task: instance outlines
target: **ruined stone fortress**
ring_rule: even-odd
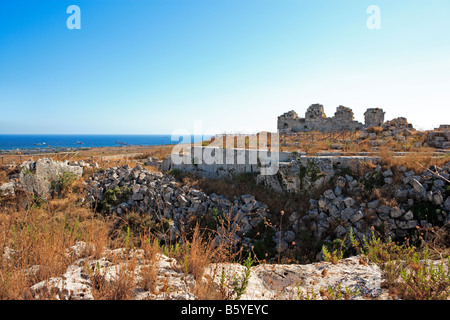
[[[323,105],[319,104],[312,104],[307,110],[304,118],[299,117],[295,111],[290,111],[278,117],[278,123],[277,127],[280,132],[303,132],[314,131],[314,130],[323,132],[344,131],[352,131],[361,130],[368,127],[381,126],[384,122],[384,116],[385,112],[379,108],[369,108],[365,113],[365,125],[359,122],[354,120],[353,111],[349,108],[342,106],[337,107],[336,111],[333,117],[326,117],[324,110]]]

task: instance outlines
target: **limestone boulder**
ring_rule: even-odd
[[[5,183],[0,186],[0,197],[14,197],[15,195],[15,183],[13,182],[8,182],[10,183]]]
[[[52,185],[65,174],[72,175],[77,178],[81,177],[83,173],[83,167],[76,165],[72,165],[67,161],[55,161],[51,159],[44,158],[33,161],[27,161],[22,164],[19,179],[18,187],[19,187],[28,193],[44,198],[48,198],[49,194],[50,194]]]
[[[381,287],[382,273],[378,266],[370,263],[361,263],[359,257],[352,257],[338,261],[336,264],[321,262],[305,265],[261,264],[250,269],[250,276],[247,289],[240,300],[291,300],[304,299],[314,293],[319,301],[327,298],[319,293],[329,287],[336,288],[340,283],[342,290],[347,289],[355,294],[353,299],[390,299],[387,290]],[[244,266],[237,264],[212,264],[206,269],[205,274],[213,278],[215,283],[220,284],[223,279],[222,275],[225,275],[225,287],[229,288],[233,281],[234,277],[239,277],[245,270]]]

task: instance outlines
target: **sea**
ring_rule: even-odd
[[[177,144],[183,140],[183,143],[192,143],[209,140],[212,136],[206,136],[190,135],[191,141],[186,141],[187,137],[172,140],[171,135],[163,135],[159,134],[151,135],[120,135],[108,134],[84,135],[68,134],[64,135],[52,134],[48,135],[36,134],[0,134],[0,151],[31,149],[84,148],[105,147],[130,146],[149,146],[158,145]]]

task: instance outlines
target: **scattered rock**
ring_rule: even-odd
[[[425,194],[426,192],[426,190],[420,182],[416,179],[412,179],[410,182],[415,191],[421,194]]]
[[[208,195],[192,186],[179,186],[174,176],[151,171],[138,166],[132,169],[127,166],[110,168],[102,172],[95,173],[90,178],[86,188],[87,198],[94,202],[110,201],[105,196],[106,191],[125,195],[129,194],[128,199],[122,199],[122,204],[112,203],[106,203],[111,213],[121,216],[132,210],[153,216],[157,221],[170,224],[169,233],[159,235],[161,240],[168,241],[181,241],[180,232],[191,219],[199,219],[209,212],[215,211],[216,215],[221,214],[230,215],[230,221],[233,221],[233,228],[236,232],[236,245],[240,244],[248,246],[255,245],[251,242],[247,243],[242,242],[243,237],[260,223],[264,217],[268,216],[267,205],[256,200],[253,195],[245,194],[233,202],[222,196],[214,194]],[[228,238],[224,235],[216,237],[216,242]]]

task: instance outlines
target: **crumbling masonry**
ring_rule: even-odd
[[[384,116],[385,112],[379,108],[369,108],[365,113],[365,125],[359,122],[354,120],[353,111],[349,108],[342,106],[337,107],[336,111],[333,117],[326,117],[324,110],[323,105],[319,104],[312,104],[307,110],[304,118],[299,117],[295,111],[290,111],[278,117],[278,130],[281,132],[301,132],[314,131],[314,130],[323,132],[344,131],[352,131],[361,130],[368,127],[381,126],[384,122]]]

